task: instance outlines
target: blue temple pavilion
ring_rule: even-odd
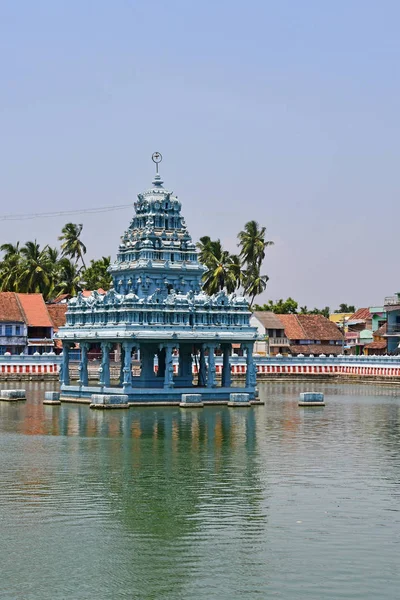
[[[65,325],[57,332],[63,348],[60,376],[62,397],[84,398],[96,394],[123,394],[128,396],[130,402],[179,402],[183,394],[201,394],[201,401],[228,401],[232,391],[249,394],[250,401],[255,397],[256,369],[253,359],[253,346],[258,333],[249,323],[250,313],[246,298],[234,294],[228,295],[223,291],[209,297],[202,289],[202,278],[205,268],[199,261],[196,246],[192,240],[181,212],[181,203],[173,193],[164,189],[158,166],[151,188],[138,195],[133,218],[121,239],[116,260],[110,267],[113,283],[111,288],[105,295],[94,291],[87,297],[80,293],[69,301]],[[244,351],[247,364],[245,386],[232,388],[230,359],[233,343],[240,344]],[[97,382],[88,380],[88,353],[93,345],[101,348],[102,357]],[[70,350],[78,344],[80,348],[79,381],[71,383],[69,370]],[[110,353],[118,344],[121,351],[121,366],[119,381],[110,381]],[[136,375],[132,370],[132,353],[140,355],[140,369]],[[216,377],[216,355],[222,356],[222,377]],[[173,364],[178,360],[178,372],[174,372]]]

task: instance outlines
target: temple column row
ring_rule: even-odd
[[[141,378],[144,384],[150,383],[152,379],[163,378],[164,389],[174,387],[173,352],[177,345],[173,343],[162,343],[157,351],[155,344],[141,344]],[[198,386],[203,387],[217,387],[216,376],[215,351],[218,343],[200,344],[198,372]],[[132,386],[132,373],[131,368],[132,350],[138,345],[130,341],[122,342],[120,378],[120,385],[127,387]],[[179,377],[190,386],[192,378],[192,348],[190,344],[181,345],[179,357]],[[113,344],[104,340],[101,344],[102,356],[99,371],[99,381],[101,386],[106,387],[110,386],[110,352]],[[254,387],[256,382],[256,368],[253,356],[253,342],[241,344],[246,353],[246,387]],[[232,344],[228,343],[221,345],[223,358],[221,387],[231,387],[231,369],[230,360]],[[80,342],[81,356],[79,367],[79,384],[86,387],[89,383],[88,368],[88,354],[90,347],[90,342]],[[63,385],[70,385],[69,366],[69,355],[70,343],[63,340],[63,357],[60,372],[60,380]],[[158,359],[158,371],[156,376],[154,372],[154,357],[157,352]],[[208,366],[206,360],[206,352],[208,356]]]

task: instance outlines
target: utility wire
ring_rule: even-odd
[[[132,203],[128,204],[101,207],[84,209],[78,209],[74,210],[53,212],[35,213],[14,214],[4,215],[0,215],[0,221],[23,220],[27,220],[41,218],[49,218],[53,217],[62,216],[84,214],[90,214],[106,212],[125,209],[129,207],[132,207]]]

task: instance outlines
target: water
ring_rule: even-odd
[[[260,385],[267,406],[248,409],[208,408],[201,409],[147,408],[103,412],[76,405],[42,406],[45,384],[30,384],[29,400],[21,404],[0,403],[0,536],[1,558],[0,598],[33,600],[134,598],[171,600],[248,599],[398,599],[400,579],[398,564],[400,533],[400,388],[353,385],[320,385],[281,383]],[[312,388],[326,393],[327,407],[302,409],[297,406],[298,393]]]

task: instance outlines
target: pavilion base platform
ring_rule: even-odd
[[[185,396],[201,396],[196,400],[205,405],[226,405],[230,402],[232,392],[246,394],[251,405],[256,404],[265,404],[256,398],[254,387],[237,388],[227,387],[217,387],[213,388],[201,387],[146,388],[132,387],[110,387],[62,385],[61,388],[60,400],[63,402],[72,402],[88,404],[92,404],[92,396],[104,395],[110,397],[115,396],[115,401],[108,401],[102,408],[114,407],[118,406],[118,396],[124,399],[123,406],[178,406],[186,400]]]

